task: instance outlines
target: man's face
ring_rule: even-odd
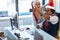
[[[46,8],[45,12],[46,10],[46,14],[51,15],[52,13],[50,9],[51,8]]]

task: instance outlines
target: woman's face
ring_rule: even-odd
[[[40,2],[36,2],[35,7],[35,11],[39,13],[41,13],[41,11]]]
[[[35,10],[36,9],[40,8],[40,2],[36,2],[35,6]]]

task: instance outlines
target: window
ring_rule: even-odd
[[[8,2],[7,6],[8,4],[8,15],[10,16],[14,15],[16,11],[16,7],[15,0],[7,0]]]
[[[8,12],[7,7],[7,0],[0,0],[0,17],[2,17],[7,16]]]
[[[0,0],[0,17],[3,16],[12,16],[16,11],[15,4],[15,0]]]
[[[25,12],[29,12],[29,9],[31,9],[31,1],[33,0],[18,0],[18,1],[19,13]]]

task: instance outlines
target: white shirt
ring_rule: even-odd
[[[59,23],[58,22],[59,18],[56,16],[50,16],[50,20],[49,21],[53,24]]]

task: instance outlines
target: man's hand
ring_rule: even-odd
[[[50,19],[50,15],[44,14],[43,17],[45,20],[49,20]]]

